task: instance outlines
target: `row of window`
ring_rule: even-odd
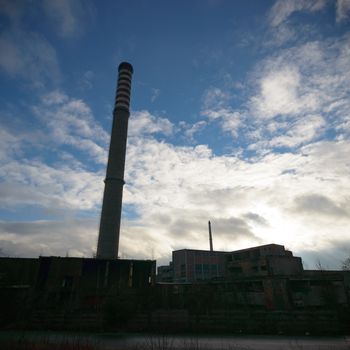
[[[194,271],[196,276],[200,275],[205,276],[218,276],[219,274],[220,269],[219,265],[215,264],[195,264],[195,268]],[[186,264],[181,264],[180,267],[180,277],[186,277]]]

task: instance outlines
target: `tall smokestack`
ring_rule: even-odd
[[[209,221],[208,220],[209,233],[209,237],[210,249],[211,253],[213,250],[212,233],[211,226],[211,222]]]
[[[126,62],[122,62],[119,66],[118,71],[119,72],[115,102],[113,113],[113,121],[107,168],[105,181],[105,185],[102,208],[97,251],[97,258],[110,259],[114,259],[118,258],[118,253],[121,213],[122,207],[122,197],[124,181],[124,175],[127,135],[128,121],[130,114],[129,110],[131,82],[133,71],[132,65]]]

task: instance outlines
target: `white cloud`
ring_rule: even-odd
[[[301,11],[315,12],[320,10],[324,8],[327,3],[325,0],[292,0],[294,1],[277,0],[273,7],[270,9],[269,19],[271,26],[277,26],[281,24],[287,20],[293,13]]]
[[[182,147],[159,141],[142,132],[129,138],[126,162],[126,184],[124,192],[124,208],[131,206],[137,214],[136,219],[129,220],[124,216],[121,234],[120,253],[121,257],[146,258],[156,258],[163,263],[170,259],[171,250],[182,248],[207,248],[207,220],[212,220],[215,249],[232,250],[270,242],[284,244],[296,252],[315,249],[322,250],[346,239],[349,217],[345,214],[336,220],[329,213],[329,207],[336,215],[340,209],[349,210],[350,204],[346,194],[350,190],[348,181],[349,165],[347,161],[350,150],[350,144],[344,141],[320,142],[304,146],[296,153],[275,154],[271,153],[258,159],[245,160],[230,156],[215,156],[208,146]],[[68,248],[72,248],[69,254],[90,256],[96,245],[97,225],[103,187],[103,174],[85,170],[79,165],[68,160],[65,164],[47,165],[39,161],[11,160],[7,159],[1,166],[0,176],[5,181],[0,188],[0,194],[7,209],[34,206],[49,212],[60,209],[61,221],[38,223],[2,223],[0,233],[3,250],[15,255],[52,254],[65,255]],[[290,135],[298,139],[308,138],[323,122],[319,116],[308,116],[315,127],[308,131],[308,123],[302,119],[291,130]],[[44,99],[50,107],[69,103],[70,99],[63,94],[55,93]],[[76,214],[85,210],[91,210],[94,220],[74,219]],[[42,238],[50,231],[49,239]],[[155,117],[150,120],[157,125]],[[328,241],[331,234],[334,241]],[[145,116],[145,110],[139,114]]]
[[[335,3],[335,1],[323,0],[293,0],[291,1],[277,0],[268,13],[267,19],[269,26],[267,32],[267,36],[263,41],[262,45],[266,48],[274,49],[288,44],[307,41],[310,37],[319,37],[319,30],[317,26],[311,22],[299,21],[299,17],[300,13],[308,13],[315,14]]]
[[[304,212],[318,216],[321,214],[327,216],[333,217],[338,220],[343,217],[348,217],[350,213],[346,211],[350,209],[349,204],[345,202],[345,206],[341,204],[336,204],[330,199],[325,196],[317,194],[310,193],[310,194],[305,195],[295,198],[295,205],[296,203],[295,210],[299,213]],[[345,207],[348,206],[348,208]]]
[[[11,1],[5,1],[1,2],[0,11],[8,18],[8,23],[4,22],[0,39],[0,68],[9,75],[15,78],[19,77],[28,81],[33,85],[40,88],[46,87],[48,83],[57,84],[61,78],[61,74],[55,49],[45,36],[37,31],[28,30],[25,26],[25,20],[28,13],[34,14],[36,10],[40,14],[39,9],[29,2]],[[74,36],[80,34],[83,30],[84,24],[88,18],[91,25],[93,14],[91,3],[87,1],[82,2],[79,0],[74,1],[70,0],[46,0],[41,3],[50,23],[55,25],[59,34],[63,36]],[[33,21],[33,17],[29,20]]]
[[[294,147],[299,146],[304,143],[308,143],[320,135],[322,128],[324,128],[326,124],[324,119],[319,116],[305,116],[298,120],[288,128],[286,134],[274,137],[269,141],[270,146],[275,147]]]
[[[18,152],[19,152],[21,147],[21,143],[16,136],[4,128],[0,128],[0,161],[5,161],[3,160],[8,159],[13,156]]]
[[[8,20],[3,22],[2,29],[0,36],[0,69],[7,74],[14,78],[21,78],[28,82],[33,86],[41,88],[47,85],[47,83],[57,83],[61,77],[59,66],[55,49],[47,39],[43,35],[38,32],[29,30],[23,26],[25,15],[29,12],[27,7],[34,5],[26,2],[3,0],[0,7],[0,11]]]
[[[298,31],[302,30],[302,28],[298,28],[298,30],[292,26],[288,23],[283,23],[276,27],[272,27],[270,30],[270,38],[265,41],[264,44],[267,48],[272,47],[272,48],[281,46],[293,40],[300,39],[300,38],[297,34]],[[310,31],[309,27],[304,29],[305,30]]]
[[[133,112],[129,120],[129,129],[128,133],[131,137],[136,136],[156,134],[162,134],[166,136],[170,136],[174,130],[174,125],[166,118],[156,117],[147,111],[145,110]]]
[[[38,117],[35,129],[23,129],[7,127],[1,128],[0,149],[0,184],[1,208],[8,210],[18,208],[35,207],[43,210],[43,214],[59,212],[64,215],[70,212],[93,211],[100,206],[103,186],[103,173],[89,169],[91,161],[84,165],[78,161],[76,154],[77,150],[86,152],[91,160],[104,165],[107,157],[107,144],[109,136],[94,119],[89,107],[82,101],[70,98],[62,92],[54,91],[43,96],[41,103],[32,108]],[[26,116],[31,116],[28,110],[24,112]],[[40,151],[33,157],[34,150]],[[68,146],[72,147],[67,149],[61,146]]]
[[[184,122],[181,123],[181,126],[185,129],[184,133],[188,141],[193,142],[195,141],[194,136],[196,133],[200,133],[208,125],[207,121],[202,120],[193,124],[188,124]]]
[[[241,109],[242,124],[250,125],[250,130],[246,134],[254,143],[248,147],[264,153],[272,146],[279,146],[294,147],[312,141],[326,131],[334,129],[338,132],[338,138],[349,137],[349,123],[350,69],[347,63],[350,44],[349,35],[345,35],[337,40],[315,41],[278,51],[257,65],[256,70],[251,77],[251,85],[253,93],[245,107]]]
[[[294,148],[315,140],[330,130],[336,130],[338,140],[349,137],[350,123],[349,105],[350,89],[350,69],[348,63],[348,52],[350,45],[349,35],[345,35],[338,40],[312,41],[281,50],[276,50],[269,56],[258,64],[250,77],[250,90],[247,89],[247,102],[237,108],[233,108],[232,91],[215,88],[208,89],[204,94],[202,115],[206,116],[210,122],[219,121],[223,132],[230,132],[234,139],[238,135],[247,142],[249,150],[254,150],[261,155],[266,154],[276,147],[285,147]]]
[[[153,102],[159,97],[160,93],[160,89],[154,88],[152,88],[151,102]]]
[[[105,151],[110,136],[95,120],[90,109],[84,101],[72,98],[59,91],[54,91],[42,96],[42,102],[37,106],[33,107],[34,113],[47,128],[50,136],[50,141],[59,144],[65,144],[86,152],[98,163],[105,164],[107,159],[106,151]]]
[[[337,0],[336,5],[336,22],[338,22],[338,23],[347,21],[350,16],[350,1],[348,0]]]
[[[19,77],[29,81],[35,86],[41,87],[48,82],[55,82],[59,81],[61,75],[55,49],[43,36],[37,33],[25,31],[18,29],[5,30],[0,36],[0,68],[12,77]]]
[[[16,74],[19,71],[23,69],[23,64],[19,50],[19,49],[10,38],[3,36],[0,39],[0,47],[2,54],[0,57],[0,65],[3,70],[12,75]]]
[[[300,154],[270,154],[255,162],[249,162],[226,156],[218,157],[213,155],[208,147],[176,147],[153,140],[139,140],[129,146],[127,161],[127,172],[125,192],[125,203],[135,205],[140,216],[137,222],[137,228],[143,232],[143,237],[152,237],[159,258],[168,249],[184,247],[203,248],[207,247],[206,224],[208,218],[212,220],[215,232],[217,249],[232,250],[256,244],[272,242],[284,244],[296,251],[307,248],[314,249],[323,249],[329,245],[328,237],[331,233],[336,240],[346,239],[349,217],[343,216],[342,221],[334,222],[334,218],[320,212],[310,221],[308,215],[304,215],[304,209],[295,206],[299,198],[311,198],[314,192],[336,203],[349,206],[349,201],[346,196],[350,188],[346,178],[349,168],[346,162],[349,144],[344,142],[323,142],[303,147]],[[261,221],[255,221],[246,213],[254,213]],[[133,222],[128,222],[128,230],[132,231]],[[269,223],[261,226],[261,222]]]
[[[0,251],[2,256],[32,257],[36,257],[40,255],[49,256],[63,256],[67,255],[72,256],[77,256],[92,257],[96,249],[96,242],[97,220],[85,219],[74,219],[76,220],[58,221],[42,221],[20,222],[8,222],[0,221]]]
[[[81,78],[80,79],[79,84],[82,90],[83,89],[92,89],[93,87],[93,82],[95,77],[95,73],[93,71],[89,70],[88,70],[83,73]]]
[[[2,181],[0,185],[0,193],[3,200],[1,207],[6,208],[16,207],[17,206],[22,207],[27,205],[41,207],[52,211],[59,210],[88,210],[95,209],[100,203],[103,185],[102,180],[104,175],[77,168],[71,168],[68,166],[50,166],[38,161],[16,161],[4,162],[1,167],[0,174]]]
[[[216,87],[211,87],[207,89],[202,98],[202,101],[203,109],[211,109],[215,108],[216,109],[224,107],[227,103],[229,101],[230,97],[229,93],[220,89]]]
[[[92,13],[91,6],[90,2],[86,1],[74,0],[43,0],[43,7],[46,14],[54,25],[59,35],[64,37],[68,37],[80,35],[83,31],[85,26],[85,22],[88,18],[91,24]]]
[[[258,115],[264,118],[270,118],[282,114],[293,114],[299,111],[303,107],[301,102],[298,97],[298,89],[300,85],[300,75],[298,71],[295,67],[285,67],[280,70],[276,70],[269,73],[260,80],[260,95],[251,99],[252,107]]]
[[[221,109],[213,110],[204,110],[200,113],[204,116],[207,116],[211,121],[215,120],[219,120],[221,124],[221,127],[223,131],[231,134],[233,138],[237,137],[238,135],[238,129],[241,125],[241,116],[239,112],[231,110],[230,108],[219,108]]]
[[[212,87],[207,89],[203,96],[202,101],[202,108],[201,115],[207,117],[210,122],[217,120],[220,124],[223,131],[231,134],[233,138],[238,136],[237,132],[239,127],[241,126],[241,116],[239,112],[234,110],[230,107],[231,94],[230,93],[216,87]]]

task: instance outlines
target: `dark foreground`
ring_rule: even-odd
[[[202,349],[219,350],[268,350],[287,349],[310,350],[314,349],[321,350],[350,350],[350,336],[337,337],[283,336],[212,336],[200,335],[196,336],[178,335],[155,335],[149,334],[145,335],[131,334],[82,334],[78,333],[36,332],[0,332],[0,349],[7,350],[121,350],[198,350]]]

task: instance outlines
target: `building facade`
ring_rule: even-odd
[[[292,252],[285,249],[284,245],[271,244],[264,245],[226,253],[226,277],[228,279],[241,276],[263,276],[286,275],[292,275],[301,274],[303,270],[302,261],[300,257],[294,257]]]
[[[158,267],[158,273],[157,282],[189,283],[212,280],[229,280],[236,277],[253,276],[264,276],[295,275],[303,272],[302,261],[300,257],[295,257],[291,251],[285,249],[284,245],[271,244],[259,246],[230,252],[203,250],[185,249],[173,251],[170,265]]]
[[[25,297],[32,307],[40,308],[55,307],[66,307],[72,310],[76,308],[97,308],[104,303],[106,297],[121,290],[134,289],[134,290],[147,288],[155,284],[155,272],[156,262],[152,260],[101,259],[64,257],[40,257],[36,259],[14,258],[0,258],[0,293],[4,300],[14,297],[20,298]]]
[[[179,282],[186,283],[224,278],[225,274],[225,260],[226,252],[218,251],[195,250],[189,249],[183,249],[181,250],[173,251],[172,255],[173,261],[173,281],[179,283]]]

